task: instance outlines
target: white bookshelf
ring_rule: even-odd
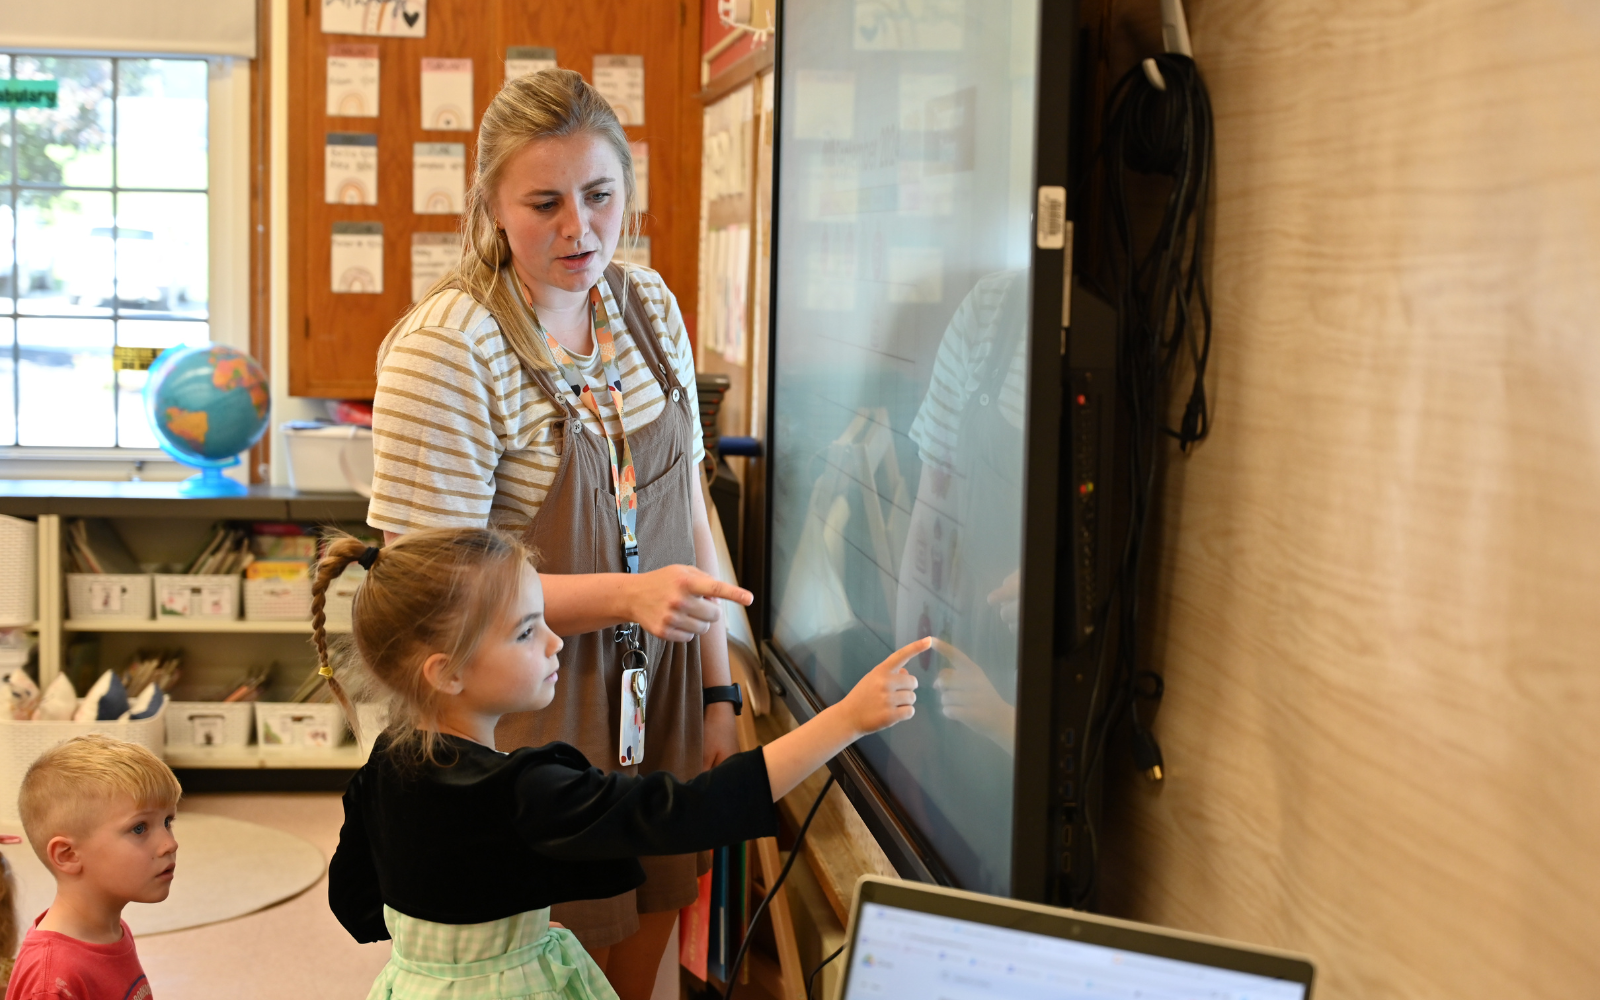
[[[63,632],[189,633],[286,634],[312,634],[309,621],[268,621],[166,618],[145,620],[125,619],[69,619],[62,622]],[[330,626],[325,629],[329,632],[348,631],[348,627]]]

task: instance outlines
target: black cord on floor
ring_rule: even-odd
[[[838,948],[825,958],[808,974],[806,982],[806,1000],[812,1000],[814,984],[816,978],[824,968],[840,955],[846,946],[842,944]]]
[[[726,969],[728,978],[723,995],[723,1000],[731,998],[739,973],[740,968],[752,939],[754,930],[767,907],[783,884],[800,853],[809,828],[828,792],[836,781],[835,776],[831,773],[812,805],[798,832],[790,855],[773,884],[767,888],[767,892],[746,927],[744,937],[733,961]]]

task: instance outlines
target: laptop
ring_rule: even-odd
[[[1311,998],[1314,964],[1304,956],[1090,914],[912,882],[865,875],[857,884],[838,1000],[1126,1000],[1303,1000]]]

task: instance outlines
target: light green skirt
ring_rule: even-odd
[[[385,921],[394,943],[391,958],[373,985],[367,1000],[618,1000],[600,969],[569,930],[549,927],[549,908],[533,911],[490,922],[467,925],[448,925],[414,918],[384,906]]]

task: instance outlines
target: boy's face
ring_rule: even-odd
[[[175,806],[141,806],[128,797],[119,797],[108,803],[98,823],[86,836],[53,838],[50,847],[63,840],[68,841],[73,849],[63,852],[47,849],[51,859],[71,874],[78,874],[108,896],[131,902],[156,903],[167,899],[175,872],[177,842],[171,828],[175,815]]]

